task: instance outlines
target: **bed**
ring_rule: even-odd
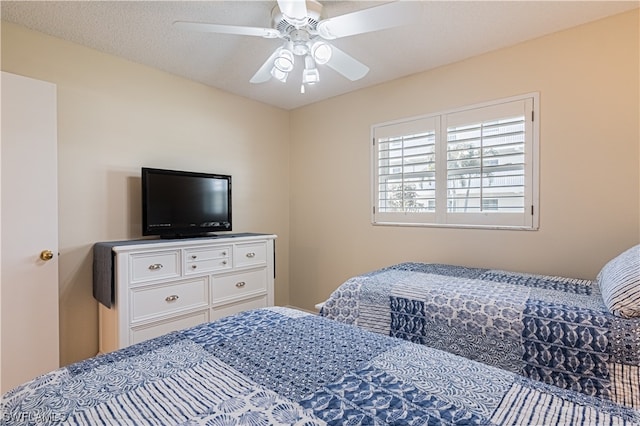
[[[345,323],[356,325],[368,330],[443,350],[510,371],[535,380],[638,408],[640,404],[640,245],[629,249],[606,264],[595,281],[438,264],[402,263],[351,278],[338,287],[322,306],[320,315]]]
[[[638,424],[640,415],[638,411],[609,401],[533,381],[516,374],[431,348],[378,334],[297,310],[274,307],[245,312],[166,335],[62,368],[39,377],[6,393],[2,400],[3,424],[144,425],[286,425],[479,424],[589,424],[593,425]]]

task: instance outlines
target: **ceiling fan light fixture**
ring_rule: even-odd
[[[307,45],[304,43],[294,43],[293,48],[293,52],[294,54],[299,56],[306,55],[309,51]]]
[[[314,84],[319,82],[319,73],[315,65],[314,59],[308,54],[305,58],[305,68],[303,72],[302,81],[303,84]]]
[[[289,50],[285,48],[281,48],[277,56],[274,61],[274,67],[283,73],[287,73],[293,70],[294,64],[294,58],[293,53]]]
[[[286,82],[288,76],[288,72],[284,72],[274,66],[271,71],[271,75],[278,80],[284,83]]]
[[[326,64],[331,58],[332,54],[332,50],[330,45],[324,42],[320,41],[316,41],[311,48],[311,53],[316,63],[321,64]]]
[[[308,31],[303,29],[299,29],[289,33],[290,40],[290,50],[296,55],[301,56],[309,54],[309,49],[310,35]]]
[[[318,82],[319,82],[319,74],[318,70],[314,68],[314,69],[309,70],[305,69],[303,72],[303,84],[314,84]]]

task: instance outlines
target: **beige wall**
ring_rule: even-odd
[[[56,83],[58,89],[59,249],[61,363],[65,364],[94,355],[97,351],[97,305],[92,296],[92,244],[98,241],[141,238],[140,167],[145,166],[226,173],[234,175],[234,231],[277,233],[277,260],[276,303],[288,304],[289,174],[289,112],[214,89],[7,23],[2,24],[2,70]]]
[[[328,296],[344,279],[359,273],[403,261],[441,262],[588,278],[593,278],[608,259],[640,241],[639,128],[639,53],[638,10],[432,70],[295,110],[291,116],[291,304],[308,309]],[[528,231],[371,226],[370,220],[370,128],[372,124],[535,91],[540,91],[540,230]]]

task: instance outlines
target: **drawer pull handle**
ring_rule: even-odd
[[[227,262],[225,259],[223,262],[222,260],[222,265],[226,265],[227,263]]]
[[[227,254],[226,250],[225,252],[224,250],[222,253],[222,256],[226,256]]]
[[[175,301],[179,299],[179,296],[177,295],[169,295],[171,296],[167,296],[165,299],[166,302],[171,302]]]
[[[197,265],[192,265],[191,268],[195,270],[197,267]]]
[[[254,252],[250,252],[246,254],[247,259],[248,258],[251,258],[255,257],[255,253]]]
[[[191,258],[193,259],[197,259],[197,255],[192,255]]]
[[[246,282],[242,281],[240,282],[238,282],[234,285],[238,288],[241,288],[245,286],[246,284]]]
[[[164,267],[162,266],[164,265],[157,263],[155,264],[153,264],[149,265],[148,269],[151,270],[158,270]]]

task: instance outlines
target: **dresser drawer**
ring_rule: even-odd
[[[189,249],[185,251],[186,262],[189,262],[225,258],[229,258],[231,253],[231,246],[221,246],[219,247],[208,248],[198,249]]]
[[[149,281],[159,279],[168,279],[178,277],[180,274],[179,262],[180,256],[180,252],[176,249],[175,251],[157,252],[141,254],[135,254],[131,255],[131,283]]]
[[[135,327],[131,327],[129,340],[131,345],[137,343],[163,335],[172,331],[179,330],[195,326],[202,323],[209,321],[209,314],[208,310],[205,310],[171,319],[154,323],[149,325]]]
[[[231,257],[232,246],[222,246],[218,247],[201,249],[193,249],[185,251],[185,260],[186,266],[185,273],[186,275],[204,272],[211,272],[232,268]]]
[[[139,287],[131,290],[131,321],[133,322],[170,314],[190,309],[202,307],[207,307],[209,302],[209,294],[208,277],[201,277],[201,278],[148,287]]]
[[[186,266],[185,275],[191,275],[200,273],[205,272],[210,272],[222,270],[231,268],[231,262],[227,259],[211,259],[207,260],[193,262],[189,262]]]
[[[267,291],[267,281],[265,269],[258,269],[258,270],[222,276],[213,277],[212,289],[213,305],[226,302],[224,301],[234,300]]]
[[[263,265],[266,264],[267,254],[267,249],[266,242],[256,243],[240,244],[234,245],[234,263],[235,267],[242,267]]]

